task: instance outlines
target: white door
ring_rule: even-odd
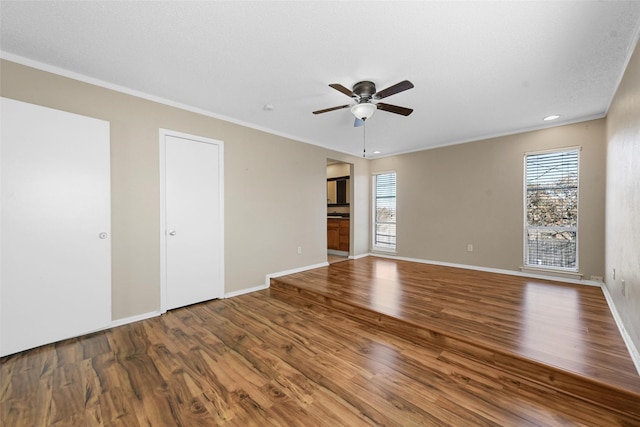
[[[224,289],[223,278],[223,266],[222,187],[223,183],[222,166],[223,157],[222,142],[168,131],[161,131],[161,160],[164,156],[165,177],[164,182],[164,210],[165,274],[165,299],[164,310],[222,297]]]
[[[9,99],[1,98],[1,155],[0,282],[0,354],[6,355],[107,327],[111,320],[110,194],[110,147],[108,122]]]

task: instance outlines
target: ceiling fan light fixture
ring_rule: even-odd
[[[373,115],[377,108],[375,104],[368,102],[365,102],[354,105],[352,108],[351,106],[351,111],[357,119],[365,120],[369,118]]]

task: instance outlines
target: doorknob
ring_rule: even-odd
[[[174,230],[172,230],[167,233],[171,236],[175,236],[176,235],[176,231]]]
[[[105,232],[101,232],[101,234],[100,232],[98,236],[99,238],[100,239],[106,239],[108,236],[109,235]]]

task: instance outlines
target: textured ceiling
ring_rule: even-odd
[[[563,1],[441,2],[365,1],[101,2],[0,2],[2,57],[47,69],[57,69],[172,102],[228,120],[350,154],[362,155],[363,128],[353,128],[354,117],[345,109],[312,116],[311,111],[349,103],[350,99],[327,85],[335,82],[350,88],[356,81],[371,80],[381,89],[408,78],[416,88],[387,98],[383,102],[415,109],[408,118],[379,110],[366,124],[367,154],[379,149],[382,156],[469,141],[550,126],[541,120],[552,113],[562,116],[553,125],[604,117],[640,32],[640,1]],[[266,103],[274,107],[270,112],[264,109]]]

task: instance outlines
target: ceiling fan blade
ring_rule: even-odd
[[[342,109],[350,107],[349,103],[348,105],[347,103],[346,105],[338,106],[320,110],[314,111],[313,110],[313,114],[319,114],[340,109]]]
[[[350,97],[356,97],[357,99],[357,95],[342,85],[337,83],[333,83],[335,84],[329,84],[329,86]]]
[[[382,103],[376,103],[377,107],[379,110],[383,110],[389,112],[406,116],[410,115],[413,111],[414,110],[409,108],[398,106]]]
[[[359,118],[355,118],[354,127],[360,127],[364,125],[364,120],[363,120]]]
[[[394,85],[376,93],[374,98],[382,99],[387,97],[412,88],[415,86],[409,81],[405,80]]]

